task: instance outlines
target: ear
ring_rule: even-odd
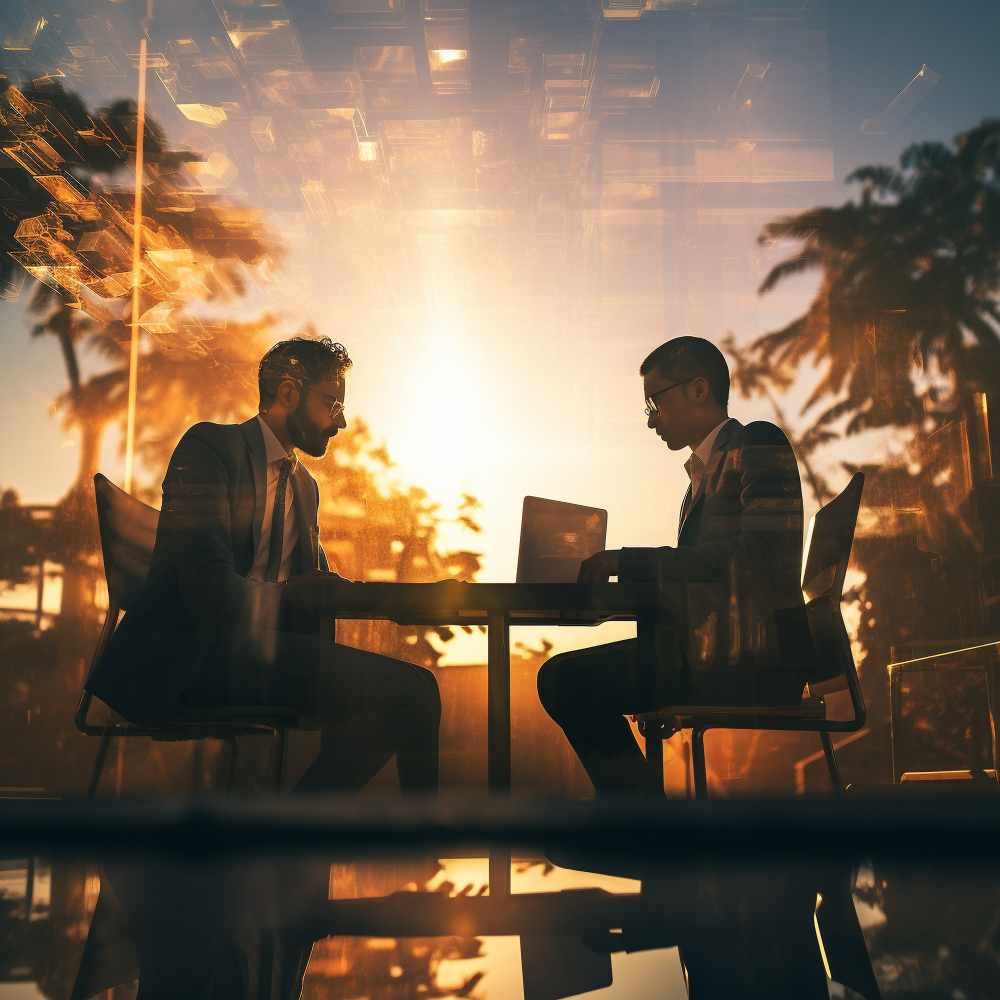
[[[697,376],[691,384],[692,391],[696,402],[701,403],[705,402],[710,396],[710,389],[706,378],[702,376]]]
[[[293,410],[298,400],[297,396],[300,391],[299,387],[292,379],[285,379],[280,384],[276,395],[276,399],[282,406]]]

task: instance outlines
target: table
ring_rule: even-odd
[[[488,638],[488,787],[491,794],[509,795],[511,779],[510,744],[510,679],[509,628],[513,625],[594,625],[611,620],[638,620],[654,616],[659,607],[659,591],[654,584],[523,584],[447,582],[430,584],[410,583],[359,583],[332,577],[328,580],[313,579],[296,593],[289,627],[332,637],[334,619],[376,619],[417,626],[455,625],[486,626]]]
[[[488,638],[488,728],[487,751],[488,788],[491,795],[509,796],[511,787],[511,748],[509,628],[513,625],[594,625],[611,620],[651,621],[660,609],[660,593],[655,584],[614,583],[600,584],[523,584],[446,582],[429,584],[411,583],[351,582],[332,575],[329,580],[312,577],[307,586],[298,587],[290,611],[289,627],[333,638],[336,619],[376,619],[417,626],[454,625],[486,626]],[[490,857],[490,890],[505,895],[509,887],[509,858]],[[652,629],[639,628],[641,642],[653,642]]]

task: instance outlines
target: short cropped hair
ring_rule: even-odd
[[[723,407],[727,407],[730,393],[730,372],[725,356],[711,341],[702,338],[690,336],[682,336],[666,342],[649,354],[640,366],[640,376],[655,370],[680,380],[701,376],[705,378],[716,402]]]
[[[258,370],[258,382],[261,404],[268,404],[275,398],[282,382],[290,379],[302,388],[319,384],[325,381],[340,381],[353,364],[344,346],[325,337],[320,339],[298,336],[288,340],[277,342],[261,359]]]

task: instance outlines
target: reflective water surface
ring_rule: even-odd
[[[296,810],[217,806],[195,812],[127,805],[102,814],[89,810],[7,809],[3,877],[4,979],[9,996],[397,998],[431,996],[558,998],[591,993],[611,997],[990,997],[1000,984],[997,869],[991,858],[997,799],[910,797],[892,804],[880,799],[821,809],[799,806],[640,808],[626,800],[603,809],[529,808],[372,808],[344,802]]]

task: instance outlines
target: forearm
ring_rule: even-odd
[[[186,610],[194,617],[207,617],[234,622],[247,621],[263,627],[276,627],[279,620],[284,584],[250,580],[239,575],[231,567],[219,562],[202,562],[185,572],[178,571],[179,588]]]
[[[694,547],[673,547],[623,548],[619,555],[618,581],[654,581],[666,583],[701,582],[725,582],[729,577],[731,563],[739,545],[735,539],[719,539]]]

